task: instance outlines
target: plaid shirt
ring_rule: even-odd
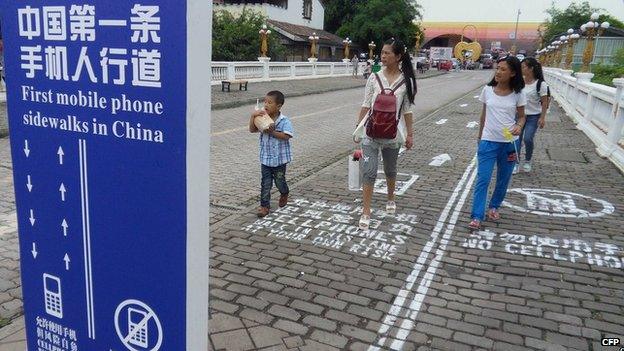
[[[275,167],[292,162],[292,157],[289,140],[281,140],[266,133],[260,133],[260,164],[270,167]],[[281,113],[275,122],[275,131],[282,132],[292,137],[294,136],[294,130],[291,122],[287,117],[282,114]]]

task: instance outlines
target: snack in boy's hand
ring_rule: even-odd
[[[264,114],[254,117],[254,124],[258,129],[259,131],[264,132],[269,129],[273,124],[274,127],[274,122],[272,118],[265,112]],[[264,113],[264,109],[260,109],[259,106],[259,99],[257,99],[257,101],[255,109],[257,111],[263,111]]]

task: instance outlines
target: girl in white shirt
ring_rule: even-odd
[[[531,161],[534,149],[534,137],[538,128],[542,129],[545,125],[545,118],[548,107],[548,88],[544,80],[541,64],[534,57],[530,57],[523,60],[521,65],[526,87],[523,90],[527,99],[527,104],[525,108],[526,118],[526,122],[520,136],[518,152],[521,153],[521,149],[523,142],[526,146],[525,156],[522,168],[524,172],[532,171]],[[519,171],[519,164],[515,165],[514,174]]]
[[[386,213],[394,214],[396,210],[395,196],[394,192],[396,182],[398,153],[403,144],[409,150],[413,146],[412,109],[416,92],[416,81],[412,61],[404,43],[399,40],[391,39],[384,43],[381,54],[381,60],[384,67],[381,71],[369,77],[365,89],[365,98],[358,119],[358,131],[366,123],[364,119],[369,113],[377,96],[382,92],[380,84],[386,89],[393,89],[396,97],[396,118],[398,119],[397,134],[394,139],[373,138],[363,135],[361,139],[355,142],[361,142],[363,154],[362,168],[363,178],[363,208],[358,227],[363,230],[369,230],[373,189],[377,174],[379,153],[383,156],[384,171],[387,183],[387,194]]]
[[[497,166],[496,184],[487,213],[487,218],[494,221],[501,219],[498,209],[503,202],[517,157],[514,144],[524,126],[525,120],[524,106],[526,105],[526,98],[523,91],[524,85],[520,62],[515,56],[508,56],[498,61],[496,72],[491,82],[483,88],[479,99],[483,104],[480,122],[479,139],[477,158],[478,162],[477,179],[474,191],[472,214],[472,220],[468,226],[472,229],[479,229],[486,215],[486,203],[488,188],[492,178],[494,166]],[[512,143],[507,139],[504,132],[505,128],[514,136]]]

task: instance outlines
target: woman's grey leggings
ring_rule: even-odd
[[[377,176],[378,169],[379,151],[381,150],[383,159],[384,171],[386,178],[395,179],[397,174],[397,161],[400,148],[400,144],[389,140],[379,140],[368,138],[364,138],[362,141],[363,159],[362,165],[363,183],[370,185],[374,184]]]

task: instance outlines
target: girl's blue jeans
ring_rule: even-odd
[[[489,185],[492,178],[494,167],[496,164],[497,171],[495,188],[492,197],[490,201],[489,208],[498,209],[503,201],[505,197],[512,174],[514,166],[517,160],[517,155],[513,144],[509,142],[497,142],[481,140],[478,146],[477,159],[478,163],[476,183],[473,196],[473,204],[471,218],[475,219],[484,220],[486,209],[486,201]]]
[[[521,149],[523,142],[526,146],[525,157],[525,161],[530,162],[532,158],[534,149],[534,137],[538,128],[538,121],[541,115],[538,114],[534,115],[526,115],[526,121],[519,139],[519,143],[518,152],[521,153]]]

